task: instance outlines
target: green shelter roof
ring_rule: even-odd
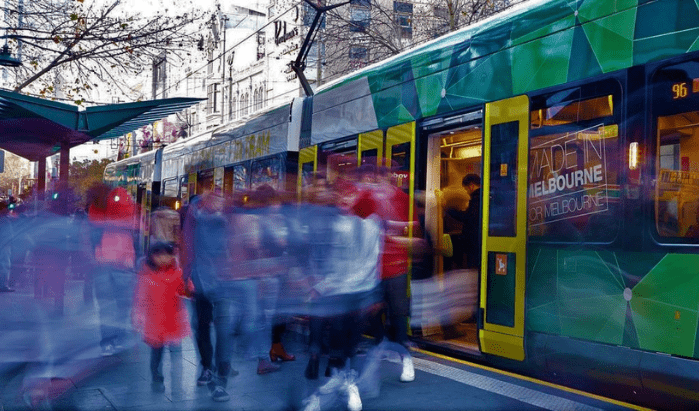
[[[0,90],[0,148],[4,149],[33,161],[52,155],[59,150],[61,143],[66,142],[71,148],[87,142],[115,138],[158,120],[179,112],[203,100],[202,98],[172,98],[131,103],[112,104],[88,107],[84,110],[79,110],[78,106],[28,96],[5,90]]]

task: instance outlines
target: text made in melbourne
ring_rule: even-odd
[[[608,207],[607,178],[607,167],[605,153],[605,135],[603,125],[571,133],[550,135],[533,138],[530,152],[529,195],[529,224],[534,226],[606,211]]]

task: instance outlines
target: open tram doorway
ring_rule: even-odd
[[[465,177],[482,176],[482,150],[483,142],[480,114],[471,125],[435,132],[428,134],[426,164],[425,227],[437,251],[434,255],[432,279],[413,279],[413,304],[415,308],[412,321],[420,326],[420,334],[425,341],[458,350],[479,353],[477,318],[479,299],[479,260],[481,252],[477,234],[469,231],[474,224],[482,225],[480,191],[473,185],[464,185]]]

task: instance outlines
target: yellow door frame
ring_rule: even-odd
[[[303,185],[303,166],[306,164],[313,163],[313,174],[317,173],[317,157],[318,149],[317,145],[313,145],[315,146],[306,147],[299,150],[298,163],[297,188],[297,196],[299,200],[301,200]]]
[[[488,353],[520,361],[524,360],[524,304],[526,261],[526,223],[528,155],[529,101],[527,96],[523,95],[491,103],[487,103],[485,109],[482,192],[482,242],[480,296],[480,306],[483,317],[483,328],[478,332],[482,351]],[[508,170],[508,164],[491,164],[493,126],[516,122],[510,126],[516,127],[517,135],[511,137],[517,139],[517,159],[515,191],[516,203],[514,226],[514,236],[496,236],[489,233],[490,224],[491,172],[499,173],[499,177],[506,177],[515,170]],[[512,326],[488,322],[488,305],[489,298],[500,303],[498,299],[512,297],[513,318]],[[514,288],[511,293],[497,294],[489,284],[489,280],[494,284],[500,280],[501,284],[514,281]],[[513,257],[515,262],[511,264]]]
[[[380,168],[383,158],[383,143],[384,135],[383,130],[375,130],[367,133],[362,133],[358,135],[357,165],[361,167],[362,161],[362,153],[372,149],[377,149],[376,162],[376,166]]]

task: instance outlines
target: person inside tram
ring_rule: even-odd
[[[447,208],[445,213],[462,223],[462,231],[458,243],[463,247],[461,256],[465,259],[463,266],[466,268],[480,268],[481,230],[480,214],[481,202],[481,178],[476,174],[470,173],[465,176],[462,181],[463,186],[470,196],[469,204],[464,212],[455,208]],[[455,246],[455,258],[457,255],[457,251]]]

